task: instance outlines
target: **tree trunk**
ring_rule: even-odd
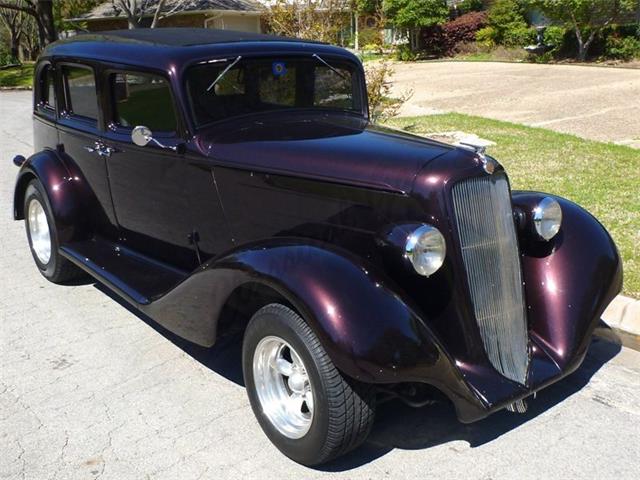
[[[582,62],[586,60],[587,49],[584,42],[580,39],[578,39],[578,60]]]
[[[583,62],[586,61],[587,56],[589,48],[595,37],[596,32],[594,29],[585,43],[581,34],[578,38],[578,42],[579,46],[578,57],[579,61]]]
[[[10,41],[10,56],[14,59],[19,60],[20,58],[20,41],[19,35],[16,35],[14,31],[10,32],[11,36]]]
[[[37,4],[36,4],[37,20],[42,30],[42,40],[44,40],[43,46],[57,40],[57,34],[54,22],[53,8],[53,4],[52,0],[38,0]]]

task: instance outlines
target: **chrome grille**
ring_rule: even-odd
[[[485,350],[492,365],[506,378],[525,384],[529,359],[527,325],[518,248],[507,179],[502,173],[496,175],[470,179],[454,185],[452,192],[457,228],[473,306]]]

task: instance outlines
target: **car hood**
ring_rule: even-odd
[[[410,192],[416,175],[430,161],[454,149],[454,147],[406,133],[374,125],[364,119],[348,115],[324,114],[277,114],[262,115],[214,126],[197,135],[194,140],[197,149],[218,164],[243,167],[269,173],[300,176],[353,185],[405,193]]]

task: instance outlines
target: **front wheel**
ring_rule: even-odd
[[[24,212],[26,233],[33,258],[41,274],[50,281],[56,283],[66,282],[83,276],[83,272],[60,254],[55,222],[44,188],[38,180],[34,179],[27,186],[24,199]]]
[[[284,305],[270,304],[259,310],[252,318],[245,333],[243,345],[243,371],[248,394],[252,408],[264,432],[279,450],[293,460],[306,465],[317,465],[328,461],[355,448],[365,440],[371,428],[375,412],[375,395],[372,387],[344,377],[334,366],[314,333],[299,315]]]

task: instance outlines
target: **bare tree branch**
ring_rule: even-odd
[[[5,8],[10,10],[19,11],[26,13],[33,16],[37,15],[36,9],[34,4],[32,4],[30,0],[24,0],[28,6],[24,6],[17,3],[0,1],[0,8]]]
[[[152,22],[150,27],[154,29],[157,25],[158,21],[159,21],[161,12],[164,7],[166,0],[159,0],[156,10],[154,14]]]

